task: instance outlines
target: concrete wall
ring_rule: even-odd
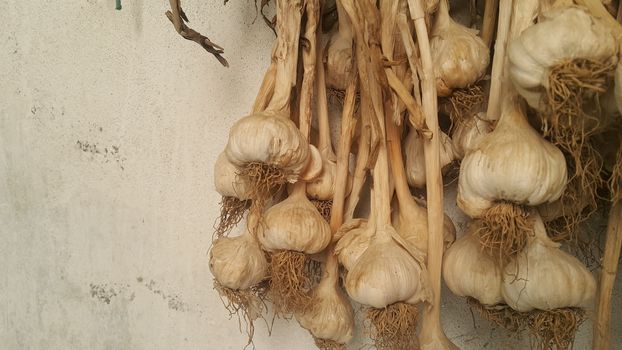
[[[249,110],[268,60],[273,35],[256,16],[252,1],[234,0],[224,8],[221,1],[183,1],[192,26],[225,47],[231,68],[226,70],[195,44],[179,38],[164,15],[168,1],[124,0],[123,11],[114,11],[114,0],[32,1],[0,1],[0,345],[4,349],[240,349],[246,344],[235,317],[230,319],[213,288],[206,255],[211,239],[212,225],[218,211],[218,197],[212,186],[212,165],[225,143],[229,125]],[[443,315],[448,335],[464,349],[520,349],[527,343],[472,317],[462,300],[446,294]],[[310,336],[292,321],[276,320],[271,338],[262,322],[257,324],[255,343],[258,349],[315,349]],[[588,348],[590,329],[586,323],[576,346],[579,350]],[[366,342],[359,333],[351,348],[356,350]],[[618,297],[614,322],[622,324]],[[447,200],[451,208],[453,199],[451,191]]]

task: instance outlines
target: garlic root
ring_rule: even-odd
[[[405,302],[399,302],[389,305],[384,308],[370,308],[366,310],[365,318],[369,324],[369,334],[376,347],[381,350],[406,350],[419,348],[416,334],[418,311],[416,306]]]

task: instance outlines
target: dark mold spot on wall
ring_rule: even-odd
[[[151,280],[143,285],[154,294],[158,295],[167,302],[169,308],[173,310],[184,312],[189,310],[188,305],[183,301],[179,295],[172,294],[168,294],[164,292],[158,288],[156,282],[153,280]]]
[[[124,162],[127,159],[120,154],[120,146],[116,145],[112,145],[108,147],[102,147],[97,144],[82,140],[77,140],[76,143],[80,151],[91,154],[94,158],[96,157],[104,163],[116,162],[120,169],[124,171]],[[100,132],[102,129],[100,126]]]
[[[111,300],[118,295],[114,288],[110,287],[109,289],[107,285],[93,284],[92,282],[90,285],[90,293],[91,297],[96,299],[107,304],[110,304]]]

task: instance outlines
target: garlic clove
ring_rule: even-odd
[[[321,154],[317,148],[313,145],[309,145],[310,154],[309,161],[307,165],[304,169],[300,175],[300,180],[305,181],[311,181],[319,177],[322,172],[323,168],[323,160]]]
[[[546,310],[569,307],[590,307],[596,291],[596,281],[588,269],[575,257],[559,249],[560,244],[552,241],[548,238],[542,219],[536,214],[536,218],[534,226],[535,237],[531,238],[525,250],[517,255],[504,269],[502,291],[504,299],[509,306],[518,311],[525,312],[535,309]]]
[[[268,272],[268,263],[263,252],[254,237],[248,231],[240,236],[232,237],[221,237],[214,242],[210,252],[210,256],[209,267],[216,280],[224,287],[234,290],[245,290],[257,284],[267,278]]]
[[[456,126],[451,137],[453,148],[455,152],[456,158],[461,159],[469,152],[476,148],[483,138],[493,130],[492,126],[490,122],[485,119],[485,113],[479,113],[462,122],[459,122]]]
[[[373,234],[373,228],[368,225],[367,221],[356,220],[352,220],[343,224],[339,231],[345,230],[344,233],[337,232],[341,237],[335,247],[335,255],[337,255],[340,263],[341,263],[347,271],[354,267],[359,259],[370,245]]]
[[[304,191],[295,191],[285,200],[269,208],[264,215],[263,221],[258,227],[257,231],[258,239],[264,249],[271,252],[282,250],[287,250],[301,252],[308,254],[318,253],[328,246],[331,240],[331,232],[328,224],[310,201],[306,197]]]
[[[478,300],[481,304],[488,305],[493,305],[501,303],[504,301],[501,291],[502,279],[502,268],[497,265],[495,261],[482,251],[478,238],[475,233],[479,227],[478,222],[473,222],[470,226],[466,234],[455,242],[446,252],[443,259],[443,278],[448,288],[456,295],[464,297],[472,297]]]
[[[218,157],[214,166],[214,185],[218,193],[225,197],[234,197],[243,200],[249,199],[247,193],[248,189],[248,185],[244,179],[237,175],[238,170],[227,158],[223,151]]]

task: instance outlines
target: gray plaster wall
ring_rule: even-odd
[[[225,69],[193,43],[181,40],[165,17],[168,1],[123,0],[124,10],[115,12],[113,0],[32,1],[7,0],[0,2],[0,349],[137,349],[242,349],[247,342],[235,317],[229,317],[212,285],[212,277],[207,266],[207,254],[219,199],[212,185],[212,168],[217,155],[224,146],[230,124],[249,111],[268,61],[273,35],[256,15],[252,1],[234,0],[224,7],[221,1],[183,1],[191,25],[225,47],[231,68]],[[442,317],[448,336],[463,349],[523,349],[529,347],[528,339],[510,335],[471,315],[463,300],[444,292]],[[256,349],[315,349],[311,337],[293,321],[276,320],[270,337],[265,323],[256,323],[255,341]],[[447,208],[461,232],[464,220],[453,204],[455,193],[450,187],[447,194]],[[575,349],[588,349],[592,331],[588,321],[580,330]],[[618,347],[622,322],[620,299],[616,293],[613,319]],[[359,349],[367,343],[360,330],[350,348]]]

